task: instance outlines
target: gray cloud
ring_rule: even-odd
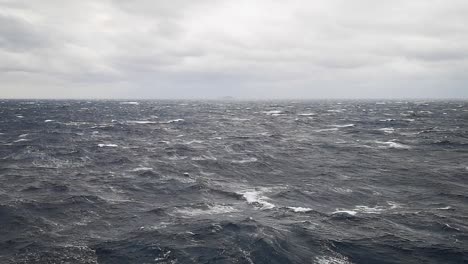
[[[40,1],[0,0],[0,97],[95,98],[213,98],[230,95],[242,98],[403,97],[468,97],[468,20],[468,2],[461,0],[376,1],[372,0],[347,1],[343,0],[319,1],[292,0],[287,2],[271,0],[247,1],[207,0],[197,1],[179,0],[170,2],[142,0],[69,1],[49,0]]]

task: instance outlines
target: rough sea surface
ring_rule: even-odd
[[[191,101],[22,101],[0,100],[0,263],[279,263],[316,263],[320,264],[379,263],[468,263],[468,101],[304,101],[243,102]]]

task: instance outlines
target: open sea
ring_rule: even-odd
[[[230,101],[32,101],[2,100],[0,104],[0,263],[99,263],[106,264],[141,263],[306,263],[329,264],[373,263],[468,263],[468,101],[266,101],[252,102]]]

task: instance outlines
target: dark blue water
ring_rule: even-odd
[[[365,101],[253,102],[147,101],[134,102],[102,101],[4,101],[0,103],[0,263],[320,263],[468,263],[468,102]]]

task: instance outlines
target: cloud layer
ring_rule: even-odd
[[[7,98],[215,98],[226,96],[249,98],[398,98],[406,97],[468,98],[468,2],[464,0],[414,0],[410,1],[340,0],[317,1],[303,0],[280,1],[274,0],[247,1],[207,0],[194,1],[184,0],[163,1],[155,0],[135,0],[71,1],[49,0],[38,1],[0,0],[0,97]]]

